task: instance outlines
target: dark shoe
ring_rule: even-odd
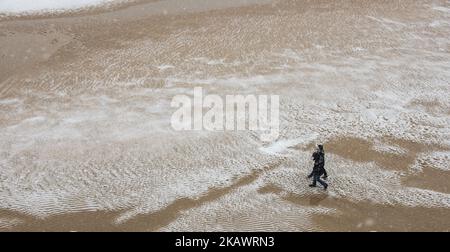
[[[309,187],[316,187],[316,185],[312,184],[310,184]]]
[[[327,184],[325,185],[324,186],[324,190],[327,190],[328,186]]]

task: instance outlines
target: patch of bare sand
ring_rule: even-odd
[[[331,207],[337,210],[339,214],[333,215],[317,215],[313,216],[313,221],[324,230],[331,231],[423,231],[450,231],[450,211],[445,208],[410,207],[402,206],[393,206],[377,204],[373,204],[369,202],[352,202],[347,200],[326,198],[319,202],[319,204],[326,207]]]
[[[423,167],[421,172],[412,174],[408,176],[403,179],[403,184],[410,187],[414,187],[436,191],[444,193],[450,194],[450,172],[432,168],[428,167]]]
[[[39,231],[40,232],[64,232],[77,231],[84,232],[91,231],[89,232],[102,231],[121,231],[120,227],[114,224],[114,221],[121,212],[116,212],[99,211],[59,214],[46,218],[37,218],[33,216],[8,210],[0,210],[0,217],[20,220],[19,223],[11,225],[10,227],[0,228],[0,231],[25,232]]]
[[[0,60],[0,82],[1,82],[11,75],[23,71],[30,71],[29,67],[46,61],[62,47],[70,42],[72,38],[69,36],[57,31],[48,31],[39,33],[33,32],[35,33],[7,31],[0,34],[0,56],[2,60]]]
[[[425,148],[422,144],[418,144],[411,142],[403,142],[406,144],[400,144],[401,147],[410,147],[407,154],[403,155],[392,153],[382,153],[374,150],[374,144],[366,140],[357,138],[339,138],[330,141],[324,144],[327,152],[335,154],[347,159],[358,162],[374,162],[382,167],[391,169],[406,170],[414,161],[418,152]]]

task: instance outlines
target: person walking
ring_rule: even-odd
[[[318,182],[323,186],[325,190],[327,189],[328,185],[326,182],[321,179],[322,174],[325,180],[328,176],[328,175],[324,167],[325,163],[325,155],[323,147],[323,145],[318,145],[318,146],[317,150],[313,153],[312,157],[314,161],[314,165],[313,170],[309,176],[307,177],[309,178],[313,177],[313,182],[308,186],[312,187],[316,187]]]

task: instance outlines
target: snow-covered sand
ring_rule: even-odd
[[[131,230],[449,230],[450,192],[446,182],[449,175],[448,153],[450,148],[450,38],[448,1],[381,2],[375,1],[358,2],[342,0],[302,3],[298,1],[262,1],[260,5],[240,6],[252,1],[234,1],[239,8],[227,9],[223,1],[209,1],[209,6],[184,12],[180,5],[172,6],[177,15],[168,13],[163,1],[87,17],[1,21],[0,53],[4,59],[0,64],[0,211],[1,228],[22,230],[93,229],[91,220],[81,227],[75,217],[95,211],[96,220],[109,221],[108,229]],[[171,109],[170,100],[174,95],[191,93],[196,85],[213,94],[280,94],[281,136],[276,142],[265,144],[252,132],[174,132],[170,126]],[[309,188],[305,177],[311,169],[311,153],[315,143],[325,143],[331,185],[328,192]],[[154,16],[137,10],[152,9]],[[194,6],[205,1],[189,0]]]

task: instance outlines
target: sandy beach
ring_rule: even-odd
[[[0,231],[450,231],[450,0],[389,1],[311,0],[306,1],[282,0],[140,0],[115,2],[83,9],[24,13],[0,13]],[[175,95],[192,93],[193,87],[202,87],[206,94],[274,94],[280,96],[280,136],[275,142],[263,143],[252,131],[174,131],[169,123],[174,110],[169,104]],[[307,176],[312,168],[311,154],[319,143],[324,144],[330,188],[310,188]]]

